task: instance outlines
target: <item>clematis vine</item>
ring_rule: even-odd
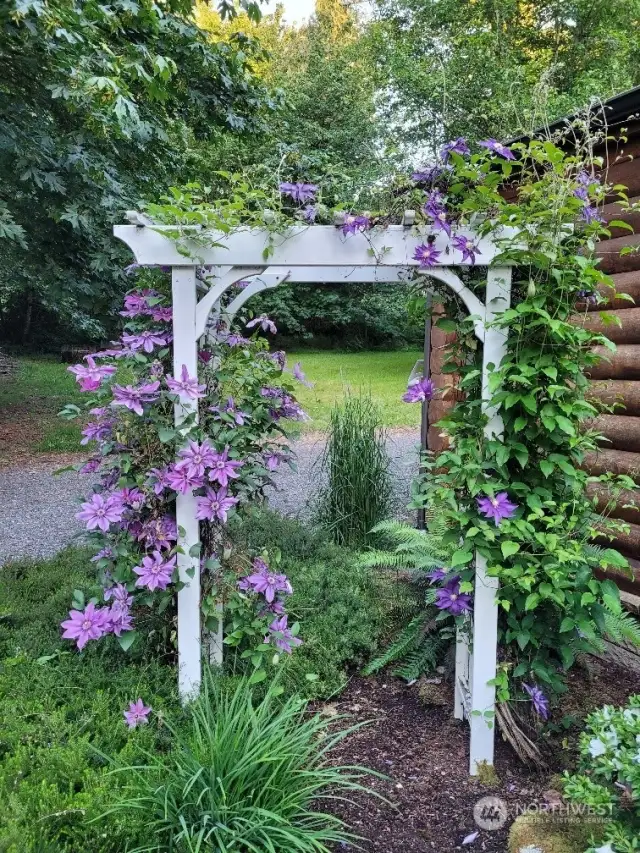
[[[62,638],[75,640],[79,650],[83,649],[89,641],[99,639],[109,632],[110,616],[108,608],[97,608],[94,603],[90,602],[83,611],[73,610],[69,612],[69,618],[61,623],[63,630]]]
[[[423,377],[415,380],[409,383],[407,390],[402,398],[404,402],[411,403],[430,401],[433,397],[435,393],[435,386],[433,380]]]
[[[500,492],[494,497],[486,496],[477,498],[478,511],[487,518],[493,519],[497,528],[502,520],[509,519],[513,517],[518,508],[518,504],[512,503],[509,499],[507,492]]]
[[[68,370],[74,374],[82,392],[91,392],[97,390],[100,386],[104,378],[111,376],[116,372],[116,367],[109,365],[97,366],[92,356],[86,356],[86,366],[81,364],[69,367]]]
[[[468,261],[472,264],[476,264],[476,256],[479,251],[478,247],[471,238],[460,235],[453,236],[452,242],[453,248],[462,253],[462,261],[464,262]]]
[[[144,557],[140,566],[134,567],[133,571],[138,577],[135,585],[139,588],[144,587],[151,591],[161,590],[164,591],[171,582],[173,573],[176,567],[177,558],[176,556],[166,559],[160,551],[156,550],[151,553],[153,554]]]
[[[540,688],[535,685],[530,685],[523,683],[523,688],[528,694],[535,712],[545,721],[549,718],[549,705],[548,700]]]
[[[413,259],[419,262],[421,268],[429,268],[434,266],[439,262],[441,251],[437,250],[433,244],[422,244],[415,248]]]
[[[479,147],[483,147],[505,159],[510,160],[515,160],[516,158],[515,154],[507,146],[495,139],[491,138],[478,143]]]
[[[454,616],[459,616],[472,610],[472,597],[468,594],[460,592],[460,587],[459,580],[454,578],[436,592],[435,605],[439,610],[446,610]]]
[[[371,227],[371,221],[369,217],[364,215],[347,214],[341,227],[343,235],[346,236],[367,230]]]
[[[187,367],[183,363],[181,372],[180,379],[176,379],[171,376],[166,377],[167,386],[172,392],[193,400],[201,399],[206,396],[206,384],[198,384],[198,378],[189,376]]]
[[[131,702],[128,709],[123,712],[125,720],[129,729],[134,729],[141,725],[148,724],[149,720],[148,718],[153,708],[144,705],[143,701],[140,697],[136,702]]]
[[[262,315],[246,323],[246,328],[252,329],[259,326],[263,331],[275,334],[277,333],[277,326],[266,315]]]
[[[279,185],[280,193],[293,199],[293,201],[299,204],[303,204],[307,202],[315,200],[315,197],[318,191],[318,187],[313,184],[301,182],[284,182]]]
[[[88,530],[94,530],[98,529],[106,533],[112,525],[121,521],[123,516],[124,508],[122,503],[117,497],[109,496],[106,498],[101,494],[96,493],[92,495],[88,501],[82,504],[82,510],[74,516],[79,520],[85,522]]]
[[[113,386],[113,400],[110,404],[115,407],[122,406],[132,411],[141,417],[144,413],[144,405],[155,402],[159,397],[159,392],[160,384],[158,380],[135,387],[131,385],[124,386],[116,385]]]

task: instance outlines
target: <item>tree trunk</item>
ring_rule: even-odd
[[[587,391],[587,399],[603,403],[609,406],[615,406],[616,414],[633,415],[640,415],[640,381],[627,381],[606,380],[591,382]]]
[[[640,345],[625,344],[619,346],[616,351],[612,352],[603,346],[594,347],[594,352],[601,357],[600,362],[588,370],[587,375],[593,379],[640,379]]]

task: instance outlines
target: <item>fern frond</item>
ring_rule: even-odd
[[[409,682],[416,680],[423,674],[435,671],[446,643],[439,635],[426,635],[418,646],[407,654],[402,664],[393,670],[393,674],[402,678]]]
[[[625,611],[617,613],[605,605],[604,618],[605,633],[607,638],[616,643],[621,643],[626,642],[640,648],[640,622],[631,615]]]
[[[424,635],[423,631],[425,623],[430,616],[423,612],[413,618],[405,628],[398,635],[386,651],[368,664],[363,671],[363,675],[370,675],[379,671],[389,664],[401,659],[419,643]]]

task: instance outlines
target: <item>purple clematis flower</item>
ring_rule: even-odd
[[[183,364],[180,378],[178,379],[168,376],[166,377],[167,385],[171,391],[182,396],[193,400],[197,400],[206,396],[206,384],[198,384],[197,376],[193,377],[189,376],[187,367]]]
[[[246,328],[252,329],[258,326],[265,332],[270,332],[273,334],[277,334],[277,328],[273,322],[266,315],[262,315],[257,317],[246,324]]]
[[[204,477],[205,470],[216,464],[217,458],[217,454],[214,448],[213,448],[206,439],[200,444],[195,441],[190,440],[188,448],[184,448],[179,451],[179,455],[187,464],[188,472],[191,477]]]
[[[152,710],[151,707],[145,706],[141,698],[140,698],[135,702],[130,702],[129,709],[124,711],[124,717],[129,729],[134,729],[139,725],[147,724],[149,722],[148,717]]]
[[[602,222],[605,220],[596,206],[587,204],[583,208],[580,215],[580,219],[588,225],[594,222]]]
[[[214,453],[211,458],[209,478],[212,482],[217,482],[223,487],[228,487],[229,480],[238,478],[239,476],[237,469],[243,466],[244,462],[233,460],[228,460],[228,454],[229,448],[227,448],[221,453]]]
[[[431,584],[440,582],[446,578],[448,573],[446,569],[442,568],[436,568],[427,574]]]
[[[453,237],[452,243],[454,248],[462,253],[462,262],[469,260],[472,264],[476,264],[476,254],[479,250],[478,246],[474,244],[472,240],[468,237],[458,235]]]
[[[500,492],[493,498],[488,496],[477,498],[478,511],[487,518],[493,518],[495,522],[495,526],[498,526],[503,519],[509,519],[513,517],[519,505],[510,501],[507,492]]]
[[[103,593],[104,600],[117,602],[127,608],[131,606],[133,602],[133,598],[124,584],[120,583],[116,583],[111,587],[105,589]]]
[[[112,406],[123,406],[140,416],[144,413],[142,404],[155,402],[158,398],[158,390],[160,386],[160,382],[156,381],[135,387],[130,385],[124,386],[114,385],[112,390],[113,396]]]
[[[293,635],[288,627],[288,617],[284,615],[273,621],[269,627],[270,634],[265,637],[265,642],[268,643],[273,638],[276,647],[287,654],[291,654],[293,648],[301,645],[303,641]]]
[[[412,403],[430,401],[433,397],[435,393],[435,385],[431,379],[424,377],[420,379],[412,381],[408,386],[407,390],[401,399],[405,402]]]
[[[66,368],[76,376],[76,380],[80,386],[81,391],[86,392],[96,391],[100,386],[103,379],[115,373],[116,369],[114,366],[105,365],[103,366],[96,365],[94,358],[91,356],[84,357],[88,365],[79,364]]]
[[[197,507],[196,518],[200,520],[207,520],[211,521],[216,520],[226,523],[229,511],[239,502],[238,498],[228,495],[226,487],[221,487],[217,492],[212,489],[207,487],[205,497],[197,497]]]
[[[298,362],[294,364],[292,371],[294,378],[302,384],[309,388],[314,387],[314,383],[309,382],[306,377],[302,369],[301,363]]]
[[[133,572],[139,576],[135,584],[137,588],[145,587],[151,591],[160,590],[165,590],[171,581],[172,575],[176,566],[177,558],[175,555],[166,561],[163,554],[159,550],[154,550],[151,556],[145,556],[142,561],[142,565],[134,567]]]
[[[90,500],[82,504],[82,510],[74,516],[79,520],[85,522],[88,530],[94,530],[97,528],[104,532],[108,531],[110,526],[121,521],[123,516],[124,508],[121,501],[111,495],[105,499],[103,495],[95,493],[91,496]]]
[[[133,352],[141,350],[147,353],[152,353],[155,347],[165,347],[171,340],[171,336],[160,330],[147,330],[134,334],[124,334],[121,341]]]
[[[177,463],[170,467],[166,477],[166,481],[170,489],[181,494],[187,494],[195,489],[201,488],[204,483],[202,477],[192,474],[188,460],[184,460],[181,462]]]
[[[109,608],[96,608],[95,603],[89,602],[84,611],[70,610],[69,619],[62,622],[61,626],[64,630],[62,637],[66,639],[74,639],[79,650],[83,649],[89,640],[99,639],[108,632],[109,622]]]
[[[451,153],[454,153],[463,156],[470,154],[470,150],[466,140],[462,137],[458,137],[458,138],[447,143],[443,146],[439,154],[445,163],[448,160]]]
[[[507,146],[493,138],[479,142],[478,145],[491,151],[508,160],[515,160],[516,158],[514,154]]]
[[[457,616],[463,613],[471,611],[472,598],[469,594],[461,593],[458,581],[453,580],[436,592],[435,605],[439,609],[444,610],[448,610],[452,615]]]
[[[369,217],[363,215],[347,214],[342,225],[342,232],[344,236],[351,234],[356,234],[358,231],[363,232],[371,227],[371,221]]]
[[[101,550],[91,558],[91,562],[97,562],[102,559],[113,560],[116,555],[111,547],[107,546]],[[108,600],[106,594],[105,595],[105,600]]]
[[[143,293],[135,292],[125,296],[124,303],[124,310],[119,312],[121,316],[132,318],[148,315],[149,309],[149,304],[147,300],[147,296]]]
[[[446,210],[442,209],[433,215],[433,221],[432,225],[435,230],[443,230],[450,238],[451,234],[451,225],[448,218],[448,214]]]
[[[110,607],[108,613],[108,633],[112,633],[119,638],[123,632],[127,632],[133,630],[133,620],[129,610],[128,606],[116,601]]]
[[[304,210],[304,219],[307,223],[311,224],[315,223],[318,214],[318,210],[316,206],[312,205],[307,205]]]
[[[89,422],[82,431],[82,436],[81,445],[85,445],[92,441],[100,442],[111,437],[112,431],[115,421],[107,419],[103,419],[96,422]]]
[[[293,594],[293,590],[289,581],[285,575],[270,571],[266,563],[257,558],[254,562],[254,568],[257,569],[253,574],[244,579],[248,589],[263,595],[269,604],[273,602],[277,593]]]
[[[523,687],[530,697],[532,705],[535,711],[545,722],[549,716],[549,704],[547,699],[540,688],[534,685],[532,686],[523,683]]]
[[[139,541],[143,541],[147,547],[153,550],[170,550],[172,546],[177,540],[177,525],[175,519],[167,515],[161,518],[153,518],[149,520],[143,525],[142,529],[137,537]]]
[[[171,488],[168,479],[169,472],[168,468],[152,468],[147,475],[147,485],[152,486],[155,495],[160,496],[167,488]]]
[[[413,256],[413,259],[419,262],[421,268],[427,268],[432,267],[438,263],[441,253],[441,251],[436,250],[434,245],[428,244],[420,244],[416,249]]]
[[[297,182],[293,183],[289,182],[284,182],[279,185],[280,194],[291,197],[297,204],[302,204],[309,201],[314,201],[319,187],[311,183]]]

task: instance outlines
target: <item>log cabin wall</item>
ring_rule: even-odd
[[[621,220],[629,224],[637,234],[618,228],[612,229],[611,238],[599,244],[597,252],[601,259],[601,270],[613,277],[617,293],[629,295],[633,301],[610,298],[610,289],[603,287],[601,292],[607,301],[596,306],[583,305],[573,321],[604,334],[617,344],[617,350],[613,355],[606,350],[606,356],[589,374],[592,399],[614,406],[614,413],[600,415],[591,425],[605,437],[601,448],[585,460],[585,468],[590,474],[599,475],[608,472],[628,475],[640,483],[640,212],[626,213],[611,199],[602,210],[606,221]],[[624,133],[626,141],[611,140],[606,147],[593,153],[605,159],[604,179],[611,184],[625,185],[630,202],[640,203],[640,87],[610,100],[603,107],[609,134],[617,137]],[[629,526],[628,533],[620,535],[612,545],[630,560],[635,577],[631,579],[622,573],[614,577],[622,590],[640,597],[640,492],[623,493],[614,503],[604,487],[594,484],[590,489],[599,509],[616,518],[623,519]],[[435,424],[452,407],[455,397],[450,390],[444,398],[433,400],[429,407],[428,448],[437,452],[446,447],[446,439]],[[442,373],[444,350],[453,337],[434,327],[431,342],[431,371],[436,388],[451,387],[452,377]],[[619,319],[620,325],[605,323],[600,314],[603,310]],[[622,247],[630,247],[633,251],[620,255]],[[602,117],[595,120],[602,126]],[[636,598],[635,605],[640,605],[640,598]]]

